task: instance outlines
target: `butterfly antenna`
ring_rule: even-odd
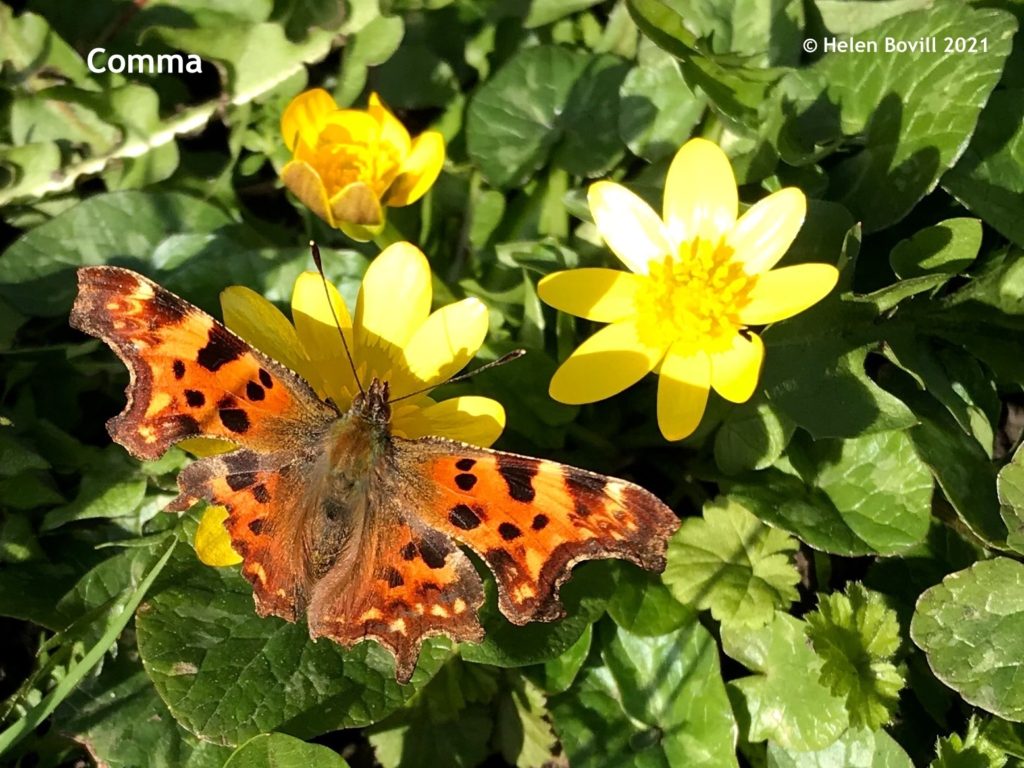
[[[345,353],[355,381],[361,395],[365,395],[365,391],[362,386],[352,354],[335,310],[327,279],[324,272],[320,252],[318,246],[314,241],[310,240],[309,244],[314,262],[321,277],[327,302],[339,333]]]
[[[397,398],[390,399],[388,403],[394,403],[428,391],[444,384],[449,384],[465,380],[489,369],[503,365],[526,355],[526,349],[518,349],[507,353],[495,360],[480,366],[466,373],[458,375],[438,384],[425,387],[414,391]]]

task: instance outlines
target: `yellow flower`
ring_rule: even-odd
[[[439,175],[445,156],[444,140],[439,132],[427,131],[412,139],[404,126],[381,102],[376,93],[371,93],[367,110],[338,108],[332,97],[323,89],[314,89],[295,96],[282,115],[281,128],[284,141],[294,158],[281,170],[282,182],[315,214],[356,240],[369,240],[382,229],[386,214],[385,208],[409,205],[424,195]]]
[[[728,158],[716,144],[695,138],[678,150],[667,175],[662,219],[641,199],[621,185],[601,181],[590,186],[588,198],[597,229],[614,254],[631,270],[579,269],[550,274],[539,283],[539,295],[546,303],[565,312],[608,325],[583,343],[557,370],[549,386],[552,398],[575,405],[605,399],[626,389],[654,369],[658,374],[657,417],[662,434],[669,440],[683,439],[696,429],[704,412],[710,387],[731,402],[745,402],[754,392],[764,354],[762,340],[747,328],[779,321],[803,311],[831,292],[839,276],[833,265],[810,263],[771,270],[791,245],[805,218],[806,202],[801,190],[787,187],[759,201],[737,219],[739,194]]]
[[[392,399],[441,383],[460,371],[477,353],[488,331],[488,310],[478,299],[470,298],[430,311],[432,296],[430,268],[423,253],[414,246],[403,242],[388,247],[371,263],[363,279],[353,317],[334,285],[329,287],[334,310],[349,345],[364,390],[373,377],[389,381]],[[249,343],[305,378],[321,397],[329,397],[344,411],[358,392],[321,279],[315,271],[299,275],[292,294],[292,323],[271,303],[249,288],[234,286],[220,294],[225,324]],[[393,404],[391,427],[393,434],[407,438],[436,435],[483,446],[491,445],[503,431],[505,412],[497,401],[479,396],[461,396],[436,402],[427,394],[420,394]],[[196,539],[196,548],[201,560],[208,565],[229,565],[241,561],[231,549],[223,523],[225,513],[222,507],[209,507],[202,519]],[[223,441],[187,440],[182,446],[203,456],[226,449]]]

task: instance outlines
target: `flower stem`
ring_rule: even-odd
[[[382,250],[395,243],[408,240],[403,233],[396,227],[390,219],[388,219],[379,233],[373,237],[373,242]]]

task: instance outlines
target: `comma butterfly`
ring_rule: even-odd
[[[179,495],[167,509],[181,511],[200,500],[225,506],[232,546],[243,558],[242,573],[252,583],[257,612],[294,622],[304,614],[312,637],[326,636],[347,647],[370,637],[394,653],[398,680],[410,680],[424,638],[442,634],[456,641],[480,641],[484,634],[476,613],[483,600],[482,580],[459,544],[475,552],[495,575],[501,612],[514,624],[555,620],[563,614],[557,592],[577,562],[597,558],[623,558],[650,570],[662,570],[667,539],[680,523],[670,509],[649,492],[631,483],[545,460],[480,448],[435,436],[408,440],[390,433],[389,383],[374,379],[346,413],[319,397],[300,376],[257,350],[201,310],[135,272],[102,265],[78,269],[79,291],[70,316],[71,326],[103,339],[130,369],[126,407],[106,424],[112,437],[138,459],[155,460],[177,441],[198,436],[225,439],[239,446],[230,453],[195,460],[178,475]]]

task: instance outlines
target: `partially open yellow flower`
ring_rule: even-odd
[[[444,161],[445,151],[443,136],[435,131],[427,131],[412,139],[404,126],[381,102],[376,93],[371,93],[367,110],[339,109],[330,94],[320,88],[301,93],[291,101],[281,118],[282,136],[294,158],[281,170],[282,182],[315,214],[356,240],[369,240],[383,228],[387,207],[405,207],[420,198],[436,180]]]
[[[738,190],[728,158],[716,144],[694,138],[678,151],[667,174],[662,220],[644,201],[621,185],[601,181],[590,186],[588,198],[597,229],[609,247],[631,272],[601,268],[560,271],[540,281],[539,297],[554,308],[597,322],[610,323],[577,348],[556,372],[550,384],[550,395],[558,401],[575,404],[594,402],[619,393],[653,370],[659,374],[657,413],[661,433],[669,440],[683,439],[696,429],[704,412],[710,387],[731,402],[746,402],[755,389],[764,353],[762,341],[748,326],[768,324],[802,312],[828,294],[838,281],[838,271],[830,264],[809,263],[771,270],[791,245],[804,220],[807,205],[802,191],[787,187],[764,198],[738,218]]]
[[[328,285],[335,312],[350,348],[364,390],[373,377],[389,381],[392,399],[442,383],[461,370],[476,354],[485,339],[489,324],[487,308],[480,300],[471,297],[430,312],[432,298],[431,273],[425,256],[415,246],[403,242],[387,247],[368,267],[360,289],[353,319],[334,285]],[[268,300],[248,288],[237,286],[222,291],[221,302],[226,325],[249,343],[304,377],[321,397],[330,397],[343,411],[349,407],[358,391],[321,279],[315,271],[299,275],[292,294],[292,323]],[[420,394],[393,404],[391,426],[393,434],[411,439],[432,434],[488,447],[504,430],[505,412],[498,401],[479,396],[462,396],[436,402],[427,394]],[[222,523],[225,513],[222,507],[207,508],[195,540],[200,560],[209,565],[229,565],[241,561],[233,551]],[[183,446],[203,455],[227,447],[220,441],[190,440]]]

